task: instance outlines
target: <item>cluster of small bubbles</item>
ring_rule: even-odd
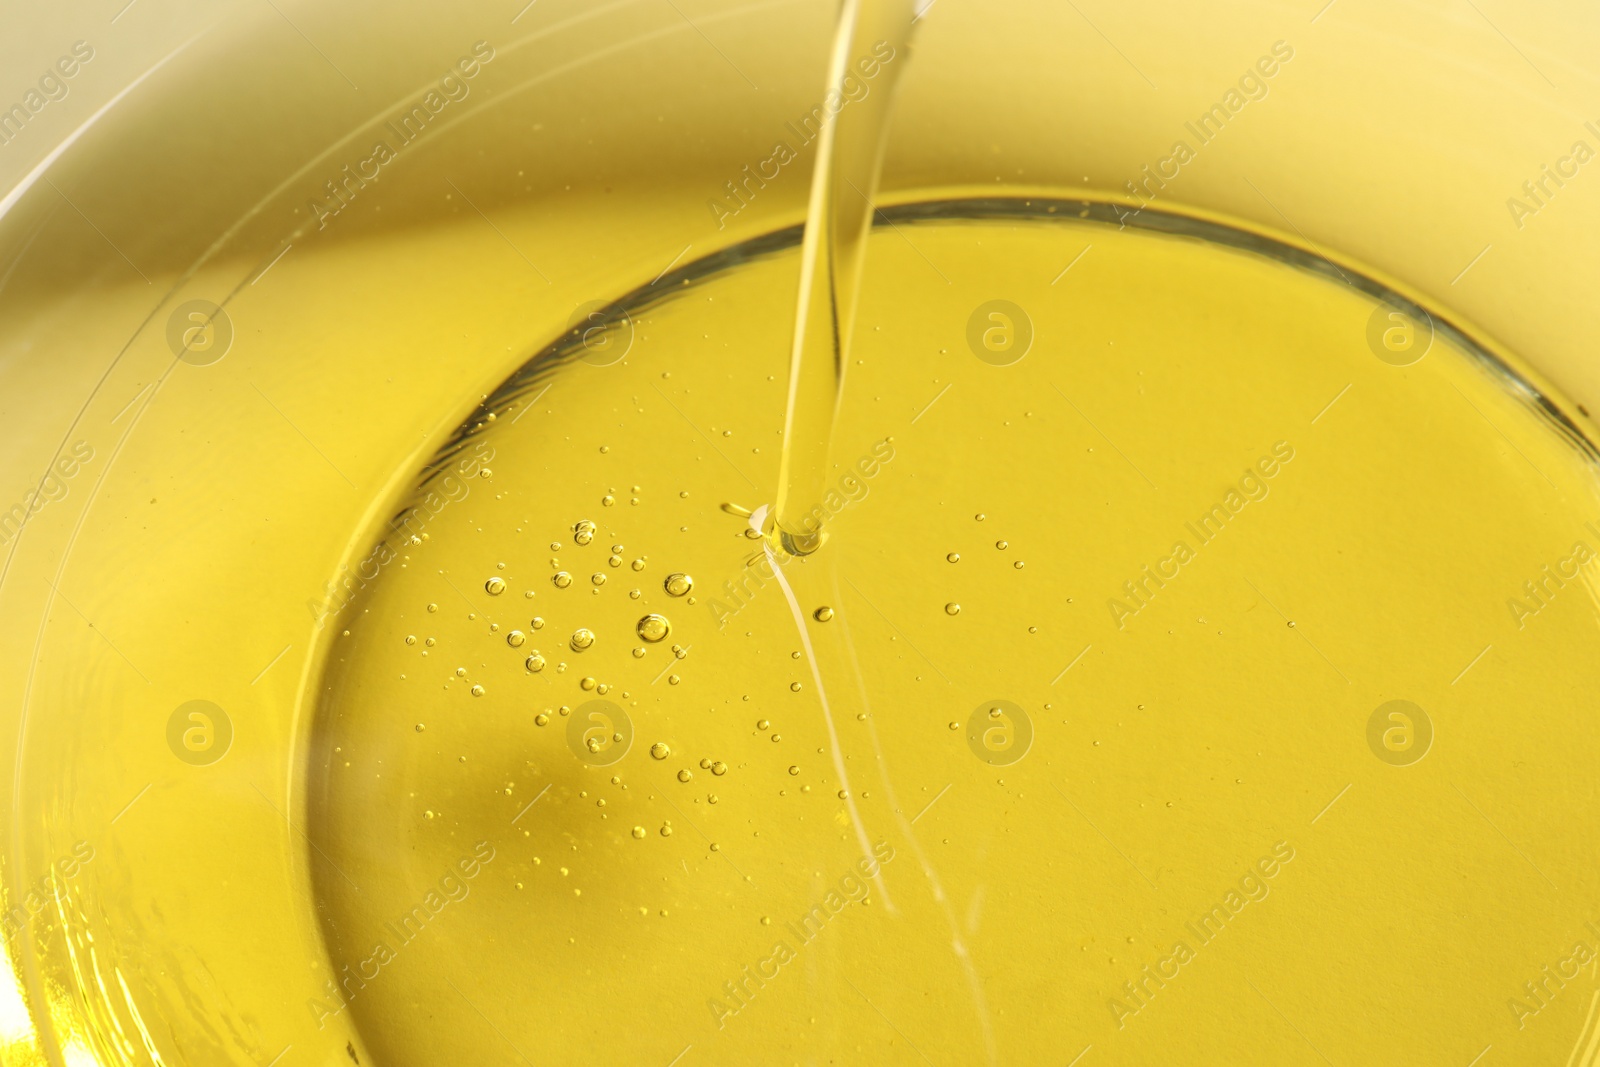
[[[955,602],[948,602],[944,607],[946,614],[953,616],[959,614],[961,608],[959,603]]]
[[[473,684],[469,690],[472,696],[477,697],[483,696],[485,692],[484,686],[480,684]]]
[[[542,628],[544,624],[544,620],[540,617],[535,616],[531,619],[530,624],[531,628],[536,630]]]
[[[596,688],[597,682],[595,678],[591,676],[586,676],[580,680],[580,688],[586,691],[590,691]]]
[[[675,644],[670,648],[675,658],[680,660],[686,658],[688,650],[676,644]]]
[[[580,628],[574,631],[570,639],[570,646],[574,651],[581,652],[591,647],[595,641],[595,634],[587,628]]]
[[[569,572],[563,571],[558,571],[551,579],[554,585],[559,588],[568,588],[571,584],[572,578]]]
[[[539,672],[543,670],[546,664],[545,658],[536,650],[525,659],[525,667],[530,672]]]
[[[717,776],[722,776],[726,774],[728,769],[726,764],[720,761],[714,761],[710,768],[713,774]]]
[[[574,541],[580,545],[586,545],[592,542],[597,529],[597,524],[590,520],[582,520],[574,525]],[[552,544],[552,551],[557,547]]]
[[[677,772],[677,778],[680,782],[687,783],[691,781],[693,777],[692,772],[686,768]]]
[[[597,587],[603,585],[606,580],[606,574],[599,572],[595,572],[591,577],[592,584]]]
[[[817,608],[813,613],[815,621],[826,622],[832,619],[834,615],[833,609],[829,606],[825,605]]]
[[[671,626],[669,620],[661,615],[653,613],[640,618],[636,625],[636,632],[643,641],[654,643],[663,640],[670,632]]]
[[[485,589],[488,594],[492,596],[497,596],[503,593],[506,588],[506,582],[497,575],[488,579],[485,583]]]
[[[511,647],[519,647],[523,645],[525,641],[525,636],[523,632],[519,630],[513,630],[507,633],[506,638],[507,644]]]
[[[651,746],[649,751],[652,758],[659,760],[664,760],[670,756],[670,747],[664,742],[657,742]]]

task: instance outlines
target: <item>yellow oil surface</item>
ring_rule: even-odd
[[[329,958],[299,1011],[303,1025],[384,1063],[1466,1063],[1488,1046],[1502,1063],[1590,1062],[1600,918],[1595,906],[1596,586],[1600,520],[1592,453],[1561,407],[1441,320],[1305,255],[1229,231],[1061,202],[904,211],[872,231],[846,395],[834,433],[825,548],[775,574],[751,528],[774,498],[798,249],[792,239],[687,269],[570,332],[496,391],[398,496],[322,606],[327,659],[315,689],[305,771],[311,898]]]

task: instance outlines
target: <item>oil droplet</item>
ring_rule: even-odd
[[[525,636],[521,630],[512,630],[506,636],[506,640],[509,646],[514,647],[519,647],[523,645],[525,641]]]
[[[661,641],[669,634],[671,626],[668,619],[661,615],[652,613],[641,618],[636,625],[636,631],[641,639],[652,643]]]
[[[959,603],[955,602],[950,602],[945,605],[944,609],[947,614],[953,616],[958,615],[961,609]]]
[[[709,794],[707,798],[708,803],[714,805],[719,802],[719,797],[715,794]]]
[[[633,560],[630,566],[635,571],[642,571],[645,567],[645,561],[642,557],[637,559]]]
[[[571,574],[565,571],[560,571],[553,575],[551,580],[556,587],[561,588],[566,588],[571,585],[572,579]]]
[[[594,690],[597,683],[595,678],[591,677],[584,677],[580,682],[580,687],[586,691]]]
[[[791,683],[790,688],[792,692],[800,692],[802,688],[802,684],[798,681]]]
[[[796,765],[791,765],[788,769],[788,773],[791,775],[798,775],[800,772],[800,768]]]
[[[957,552],[949,552],[946,557],[947,561],[953,564],[959,562],[960,558],[960,554]]]
[[[782,735],[780,734],[774,733],[771,738],[772,743],[780,743],[782,740]]]
[[[575,630],[570,639],[570,647],[575,651],[581,652],[592,646],[595,640],[593,632],[586,628],[580,628]]]
[[[436,639],[430,636],[425,639],[424,643],[429,647],[433,647],[436,643]]]
[[[425,728],[425,725],[421,723],[417,723],[415,726],[415,730],[419,733],[424,732]]]
[[[413,635],[407,635],[405,639],[405,644],[410,645],[414,645],[416,642],[416,637]]]
[[[1019,570],[1024,568],[1025,562],[1021,560],[1016,560],[1013,564],[1014,569],[1018,569]]]
[[[634,658],[641,658],[645,655],[646,651],[642,646],[638,647],[635,647],[632,651]]]
[[[549,720],[548,714],[541,712],[535,716],[535,723],[539,726],[544,726],[548,724]]]
[[[848,799],[848,792],[842,789],[838,791],[837,795],[839,799]]]
[[[475,697],[480,697],[484,695],[485,691],[484,687],[480,684],[474,684],[470,690],[471,695]]]
[[[621,556],[617,555],[613,555],[608,558],[608,563],[612,568],[620,567],[623,561]]]
[[[497,596],[503,593],[506,588],[506,582],[501,578],[497,576],[489,578],[485,583],[485,589],[488,594],[493,596]]]
[[[676,597],[685,596],[693,589],[694,579],[688,574],[674,572],[665,578],[663,584],[665,591],[670,595]]]
[[[959,722],[953,721],[948,724],[949,729],[953,731],[958,730],[960,726]]]
[[[699,766],[703,769],[710,769],[711,765],[711,761],[706,758],[702,758],[699,762]]]
[[[826,622],[832,619],[834,615],[833,609],[829,606],[823,606],[816,609],[813,614],[814,618],[820,622]]]
[[[596,572],[591,577],[592,584],[597,587],[603,585],[606,580],[606,576],[604,573]]]
[[[641,826],[635,826],[632,830],[632,836],[636,839],[643,839],[646,835],[645,829]]]
[[[672,829],[670,825],[663,825],[660,829],[660,835],[664,837],[669,837],[672,833]]]
[[[544,620],[540,617],[535,617],[531,619],[530,625],[534,630],[541,629],[544,625]]]
[[[677,777],[680,782],[686,783],[692,780],[693,776],[691,771],[687,769],[682,769],[677,773]]]
[[[999,540],[995,542],[995,547],[999,550],[1005,550],[1008,546],[1008,542],[1004,540]]]
[[[592,542],[597,528],[596,523],[590,520],[581,520],[574,525],[574,541],[580,545],[586,545]]]
[[[425,609],[430,613],[435,613],[438,611],[438,607],[437,603],[429,603]]]
[[[670,674],[667,678],[669,685],[676,685],[680,683],[681,679],[679,675],[675,674]]]
[[[610,507],[614,505],[615,499],[613,495],[608,494],[602,497],[601,502],[602,506]]]
[[[761,719],[756,724],[758,729],[765,731],[770,727],[770,721],[766,719]]]
[[[712,762],[711,769],[712,773],[717,776],[722,776],[726,774],[727,770],[726,764],[720,761]]]
[[[551,542],[549,546],[551,552],[559,552],[562,546],[560,542]]]
[[[466,667],[457,667],[454,672],[457,677],[465,677],[467,673]]]
[[[980,522],[984,521],[986,517],[984,513],[977,513],[975,516],[975,520]]]
[[[667,758],[670,754],[670,748],[665,742],[657,742],[650,747],[650,754],[654,759],[663,760]]]

